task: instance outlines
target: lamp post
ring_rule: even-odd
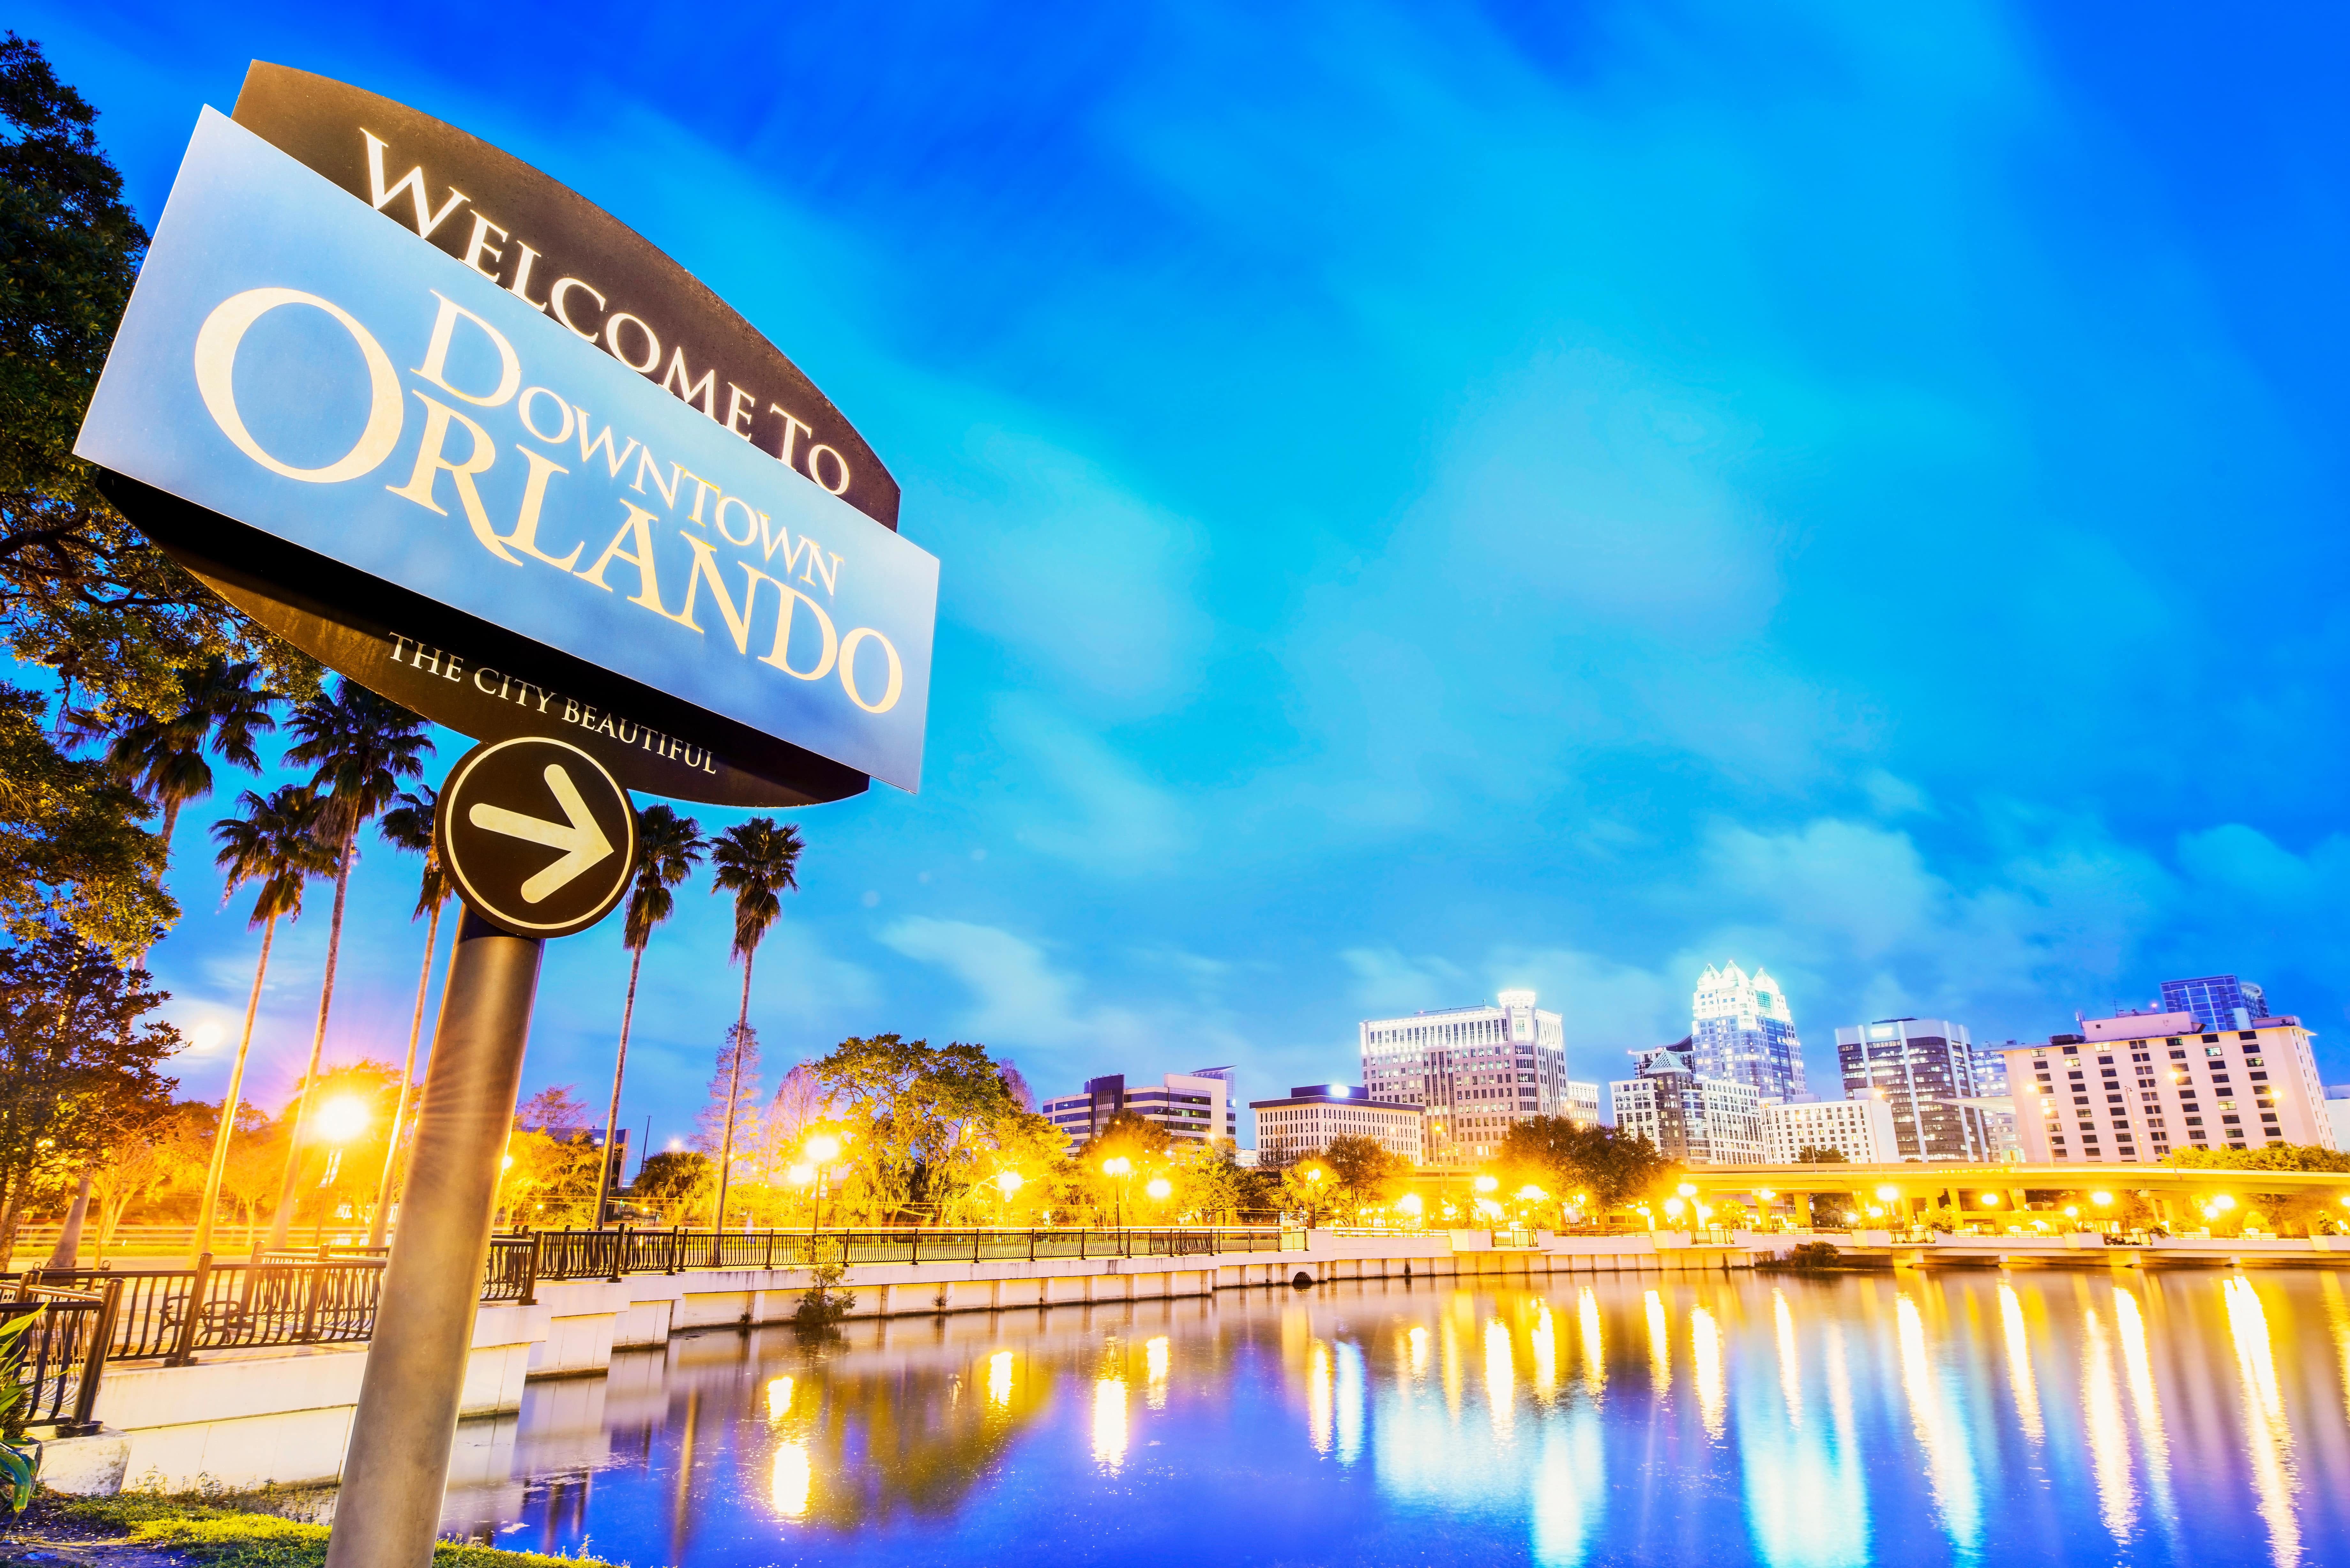
[[[1119,1180],[1129,1176],[1132,1168],[1130,1160],[1125,1157],[1114,1157],[1104,1160],[1101,1169],[1106,1178]],[[1122,1186],[1114,1200],[1114,1229],[1122,1229],[1122,1202],[1124,1194]]]
[[[368,1105],[356,1096],[343,1096],[319,1108],[315,1125],[320,1140],[328,1146],[328,1158],[318,1185],[320,1189],[330,1188],[338,1177],[343,1147],[362,1133],[371,1118]],[[317,1243],[323,1248],[324,1205],[318,1213],[316,1233]]]
[[[811,1222],[812,1237],[820,1226],[824,1203],[828,1194],[828,1164],[838,1158],[841,1147],[838,1139],[828,1134],[819,1133],[809,1138],[804,1147],[804,1153],[815,1168],[816,1189]]]
[[[993,1180],[999,1194],[1000,1201],[999,1222],[1008,1222],[1008,1206],[1025,1181],[1017,1170],[1007,1169],[999,1173]]]

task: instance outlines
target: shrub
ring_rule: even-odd
[[[792,1318],[795,1328],[804,1334],[831,1332],[855,1307],[855,1293],[837,1289],[847,1274],[846,1265],[838,1261],[818,1263],[811,1270],[811,1287],[802,1297]]]

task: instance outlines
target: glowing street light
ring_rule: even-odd
[[[803,1147],[803,1153],[808,1162],[814,1166],[816,1188],[811,1218],[811,1236],[820,1228],[823,1206],[828,1195],[829,1165],[840,1155],[842,1146],[839,1138],[828,1133],[819,1132],[808,1137]]]
[[[1998,1208],[2002,1202],[2001,1195],[1994,1192],[1987,1192],[1979,1195],[1978,1199],[1979,1206],[1988,1208]]]
[[[1124,1179],[1129,1177],[1132,1169],[1131,1162],[1127,1157],[1113,1157],[1103,1161],[1101,1168],[1105,1177],[1121,1180],[1120,1195],[1114,1202],[1114,1226],[1122,1228],[1122,1200],[1124,1194]]]
[[[1499,1183],[1496,1178],[1488,1173],[1475,1178],[1473,1184],[1474,1189],[1481,1194],[1489,1194],[1497,1189]]]
[[[1007,1169],[1000,1173],[994,1179],[994,1183],[1003,1199],[1008,1202],[1024,1184],[1024,1179],[1019,1171]]]
[[[337,1097],[319,1108],[317,1124],[319,1137],[326,1142],[338,1145],[348,1142],[364,1130],[372,1116],[367,1103],[354,1095]]]
[[[1685,1199],[1692,1198],[1696,1195],[1697,1189],[1693,1183],[1682,1182],[1677,1189],[1678,1195]]]
[[[2107,1191],[2095,1191],[2091,1194],[2092,1202],[2096,1206],[2103,1207],[2111,1205],[2114,1200],[2114,1195]]]
[[[1157,1177],[1150,1179],[1146,1186],[1146,1193],[1154,1202],[1164,1202],[1172,1193],[1172,1185],[1165,1177]]]
[[[1395,1206],[1399,1211],[1416,1220],[1421,1217],[1424,1206],[1422,1199],[1416,1193],[1408,1193],[1399,1199]],[[2350,1198],[2345,1198],[2345,1204],[2350,1204]]]

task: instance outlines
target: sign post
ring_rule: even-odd
[[[328,1550],[330,1568],[425,1568],[433,1551],[544,941],[593,926],[625,895],[637,853],[631,791],[735,806],[804,806],[854,796],[875,777],[910,792],[920,787],[939,563],[897,533],[899,490],[878,457],[801,370],[676,263],[579,195],[466,133],[348,85],[256,62],[232,119],[203,112],[75,447],[124,514],[224,599],[346,677],[481,742],[452,767],[440,792],[434,839],[464,901]]]
[[[469,907],[463,914],[421,1098],[416,1141],[344,1466],[328,1560],[332,1568],[415,1568],[429,1563],[438,1532],[504,1158],[521,1082],[523,1058],[544,941],[499,930]]]

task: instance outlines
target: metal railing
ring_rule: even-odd
[[[120,1303],[110,1320],[106,1354],[111,1359],[165,1357],[183,1365],[198,1351],[363,1341],[372,1334],[384,1264],[380,1259],[289,1260],[267,1254],[255,1263],[213,1263],[207,1255],[190,1270],[32,1271],[23,1280],[30,1288],[91,1293],[111,1289]]]
[[[903,1263],[1192,1256],[1304,1249],[1303,1234],[1269,1227],[1161,1229],[944,1229],[889,1228],[712,1232],[688,1231],[547,1231],[494,1241],[484,1300],[525,1300],[541,1282],[708,1269],[796,1269],[821,1263]]]
[[[81,1436],[98,1429],[94,1410],[122,1291],[120,1283],[108,1283],[96,1292],[75,1291],[18,1280],[7,1300],[0,1301],[0,1322],[27,1313],[39,1314],[20,1341],[16,1377],[26,1392],[16,1418],[24,1425],[50,1427],[57,1436]]]
[[[1304,1250],[1304,1233],[1274,1227],[1049,1230],[880,1228],[727,1232],[685,1231],[555,1231],[493,1237],[480,1300],[533,1305],[541,1282],[713,1269],[797,1269],[817,1264],[904,1263],[1196,1256]],[[253,1262],[214,1262],[206,1255],[192,1269],[34,1270],[0,1279],[0,1290],[59,1302],[58,1320],[102,1349],[101,1359],[165,1358],[182,1366],[203,1351],[366,1341],[372,1335],[386,1263],[382,1249],[332,1247],[325,1252],[264,1252]],[[103,1318],[90,1315],[101,1298],[106,1303]],[[52,1364],[63,1351],[43,1351]]]

